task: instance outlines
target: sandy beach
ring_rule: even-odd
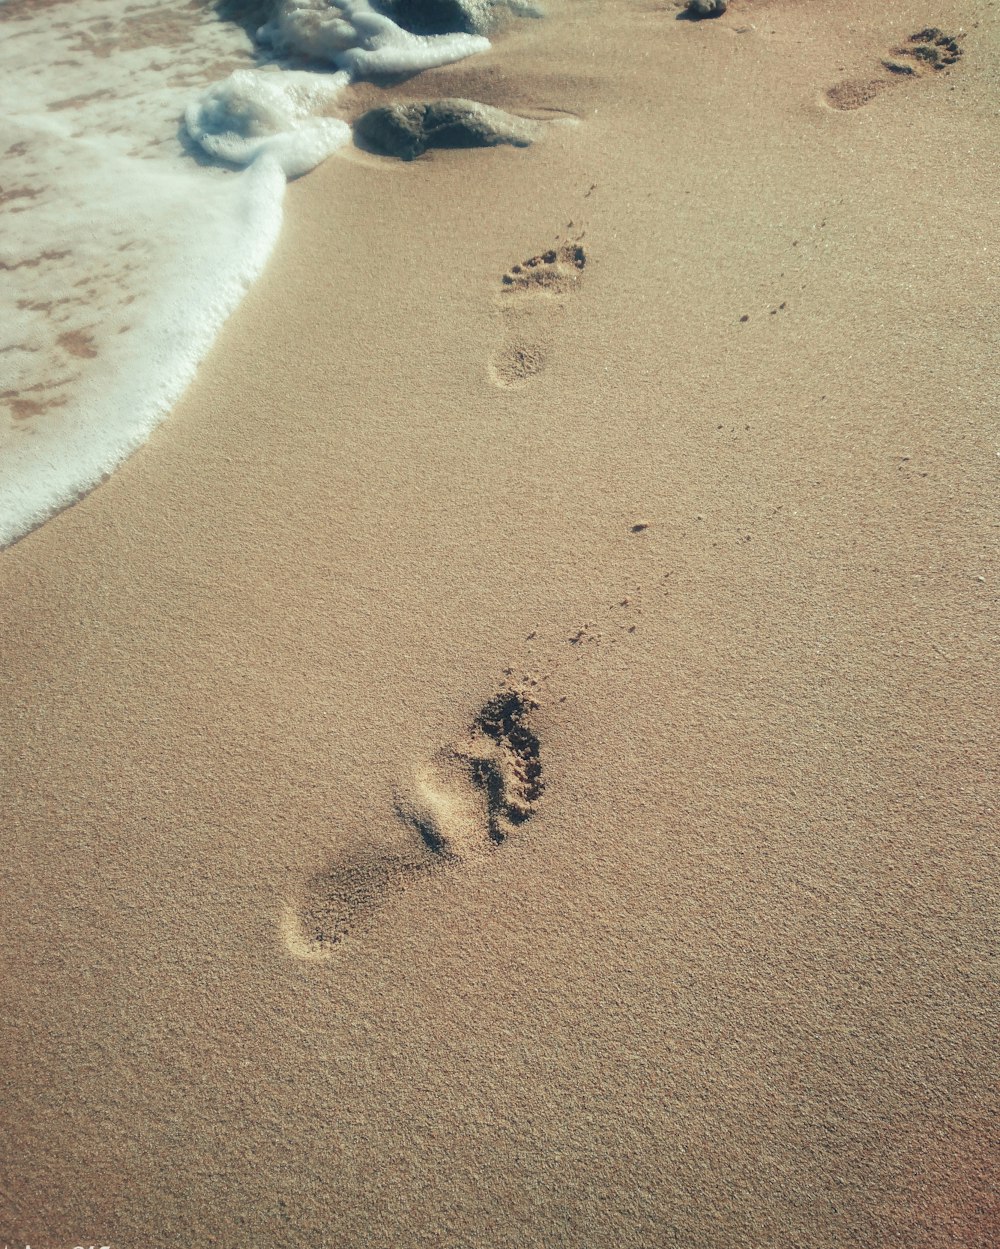
[[[990,1249],[999,1237],[996,756],[997,180],[1000,9],[974,0],[733,0],[724,17],[695,23],[653,0],[552,0],[545,20],[510,22],[487,53],[386,88],[352,87],[353,115],[383,100],[466,96],[546,123],[531,148],[434,152],[408,163],[348,147],[289,188],[278,249],[174,413],[108,482],[0,555],[5,989],[1,1233],[10,1246],[585,1249]],[[959,43],[957,63],[896,74],[882,65],[929,26]]]

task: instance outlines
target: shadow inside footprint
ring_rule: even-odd
[[[463,740],[439,752],[431,764],[418,771],[409,787],[395,796],[395,812],[409,837],[398,849],[356,852],[311,878],[285,920],[286,945],[294,955],[322,959],[350,933],[365,928],[385,905],[417,880],[459,864],[498,845],[534,814],[543,791],[539,740],[528,721],[537,704],[516,690],[503,690],[479,711]]]
[[[475,722],[474,733],[480,733],[494,748],[470,753],[473,775],[486,796],[488,833],[491,840],[498,844],[506,839],[513,827],[524,823],[534,812],[544,789],[538,739],[527,722],[531,707],[520,693],[508,691],[498,695],[483,708]]]
[[[563,242],[558,246],[513,266],[502,278],[502,285],[506,291],[517,290],[564,289],[578,281],[579,272],[585,268],[587,261],[585,249],[579,241]]]
[[[349,932],[364,928],[393,895],[404,892],[410,881],[441,866],[444,860],[428,849],[422,858],[418,847],[412,856],[364,854],[349,858],[309,879],[295,911],[295,921],[287,941],[293,952],[309,956],[321,955],[345,938]]]
[[[941,71],[958,62],[962,54],[961,46],[957,40],[936,28],[927,28],[910,36],[904,44],[893,50],[891,56],[883,60],[882,65],[892,73],[907,76],[914,76],[927,71]]]

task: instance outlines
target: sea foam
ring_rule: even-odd
[[[278,55],[309,59],[319,72],[255,65],[260,52],[238,25],[220,20],[212,7],[181,0],[81,0],[36,6],[0,0],[0,152],[5,163],[0,205],[0,545],[7,545],[92,488],[143,442],[183,393],[219,330],[264,266],[280,231],[285,181],[310,170],[350,139],[348,124],[328,114],[351,81],[370,74],[409,72],[452,61],[490,46],[474,35],[413,36],[361,0],[283,0],[259,38]]]
[[[365,0],[282,0],[273,17],[258,33],[259,38],[281,53],[324,59],[360,77],[381,74],[412,73],[458,60],[489,47],[489,41],[483,36],[461,33],[427,36],[414,35],[402,29]]]
[[[413,73],[466,58],[491,46],[485,37],[462,33],[422,36],[407,32],[365,0],[281,0],[271,20],[257,31],[258,40],[279,55],[327,63],[338,71],[329,75],[287,70],[281,72],[238,70],[186,109],[185,122],[188,134],[212,157],[245,166],[265,155],[275,158],[290,178],[308,172],[345,141],[349,131],[343,122],[316,114],[334,106],[343,89],[354,79],[383,75]]]
[[[264,158],[275,161],[288,178],[300,176],[316,166],[350,138],[350,128],[345,121],[314,115],[319,108],[333,104],[351,76],[344,70],[325,78],[314,74],[289,71],[278,73],[240,69],[185,109],[185,124],[188,134],[211,157],[244,166]]]

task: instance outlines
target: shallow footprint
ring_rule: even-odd
[[[850,111],[864,106],[897,81],[923,77],[948,69],[959,61],[963,53],[959,41],[936,28],[926,28],[909,37],[904,43],[890,52],[881,62],[882,67],[890,76],[878,76],[867,79],[847,80],[828,89],[825,96],[828,104],[839,110]]]
[[[587,262],[587,256],[579,237],[572,240],[557,240],[554,247],[514,266],[503,275],[498,300],[498,315],[500,323],[500,343],[491,361],[491,376],[495,384],[504,388],[519,387],[543,370],[550,352],[567,295],[576,290]]]
[[[443,866],[445,860],[426,847],[412,845],[397,854],[376,851],[355,853],[344,858],[328,869],[310,878],[296,901],[287,907],[282,922],[282,935],[288,951],[300,958],[325,958],[349,933],[364,929],[392,897],[402,893],[413,880]]]
[[[367,928],[383,907],[429,873],[460,869],[463,864],[496,848],[533,815],[544,790],[539,740],[529,722],[537,704],[519,690],[503,689],[482,708],[463,737],[442,751],[415,775],[410,785],[396,793],[393,807],[406,833],[397,848],[355,851],[311,878],[282,919],[282,934],[288,951],[300,958],[324,959],[351,933]]]

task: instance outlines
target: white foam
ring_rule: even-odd
[[[388,74],[411,73],[456,61],[490,47],[486,37],[464,34],[420,36],[407,32],[364,0],[282,0],[271,21],[259,29],[258,38],[278,53],[327,62],[339,71],[329,76],[299,71],[236,71],[187,108],[184,119],[189,136],[214,158],[245,166],[265,153],[274,157],[290,178],[308,172],[344,142],[350,132],[343,122],[316,114],[331,107],[352,79]]]
[[[99,482],[141,444],[183,393],[222,325],[263,268],[280,230],[285,176],[277,162],[266,160],[256,164],[244,177],[206,180],[196,174],[186,178],[152,169],[143,185],[136,184],[134,171],[126,170],[132,202],[124,207],[130,229],[139,232],[144,223],[154,232],[167,214],[187,236],[182,246],[148,258],[161,283],[153,290],[139,289],[126,309],[106,324],[95,355],[73,389],[70,401],[48,422],[35,419],[30,435],[7,444],[0,467],[0,543],[6,545]],[[138,330],[131,339],[120,332],[133,322]]]
[[[279,233],[285,180],[313,168],[350,137],[346,122],[324,115],[350,80],[370,73],[410,72],[458,59],[490,46],[484,38],[464,35],[423,38],[406,33],[361,0],[286,0],[265,32],[275,49],[326,61],[338,72],[319,74],[253,67],[254,48],[240,27],[219,20],[213,8],[183,0],[85,0],[10,9],[0,0],[0,155],[5,163],[0,210],[0,545],[7,545],[97,484],[140,444],[176,403],[225,320],[263,267]],[[191,141],[214,159],[245,167],[240,173],[191,160]],[[213,87],[221,63],[231,74]]]
[[[317,109],[333,104],[351,76],[344,70],[325,78],[305,73],[237,70],[185,110],[186,131],[211,157],[245,166],[265,155],[272,157],[290,179],[310,171],[350,138],[350,128],[345,121],[313,115]]]
[[[0,546],[6,545],[95,484],[141,442],[180,395],[219,327],[261,268],[279,230],[284,178],[277,166],[249,180],[194,164],[181,139],[177,119],[189,94],[211,82],[221,64],[233,68],[251,63],[254,48],[242,30],[180,0],[74,0],[73,5],[0,7],[0,151],[5,165],[0,207]]]
[[[290,178],[309,171],[345,141],[348,131],[345,123],[316,114],[331,107],[351,80],[383,74],[412,73],[458,60],[491,46],[485,37],[462,34],[421,37],[407,32],[364,0],[282,0],[270,22],[258,30],[258,38],[278,53],[324,61],[339,68],[329,77],[300,71],[237,71],[186,108],[185,121],[188,134],[212,157],[245,166],[266,152],[275,158]]]
[[[325,60],[360,77],[384,74],[412,73],[453,62],[489,48],[489,40],[482,36],[461,33],[431,36],[414,35],[402,29],[386,16],[376,11],[367,0],[282,0],[272,20],[260,29],[257,36],[281,53]]]

